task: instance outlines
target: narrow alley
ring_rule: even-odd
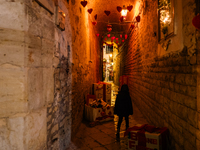
[[[81,124],[78,132],[72,140],[68,149],[66,150],[124,150],[128,149],[128,136],[124,137],[124,133],[126,128],[125,125],[125,119],[122,123],[120,135],[120,139],[116,139],[117,125],[118,118],[116,114],[113,120],[105,122],[101,122],[96,125],[93,127],[91,127],[88,121],[84,120]],[[144,124],[148,124],[148,122],[146,121],[141,113],[136,106],[133,106],[134,112],[129,118],[130,122],[129,123],[130,127],[131,127]],[[112,86],[112,100],[111,105],[114,105],[115,103],[116,94],[118,93],[118,86]]]
[[[200,0],[0,0],[0,150],[105,150],[200,150]],[[117,93],[120,105],[114,109]],[[122,123],[121,131],[117,125],[121,123],[122,116],[126,118]]]

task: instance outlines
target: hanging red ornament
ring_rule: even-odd
[[[97,20],[97,14],[94,16],[95,20]]]
[[[117,7],[117,11],[120,12],[122,11],[122,7],[118,6]]]
[[[122,21],[123,23],[124,18],[122,15],[120,18],[121,23]]]
[[[84,8],[87,4],[87,1],[83,0],[85,1],[81,1],[81,4]]]
[[[112,25],[108,24],[107,27],[108,28],[112,28]]]
[[[192,19],[192,23],[194,27],[200,30],[200,14],[199,14]]]
[[[107,28],[107,31],[110,32],[112,31],[112,28]]]
[[[136,18],[136,21],[139,22],[140,22],[140,18],[139,14]]]
[[[124,42],[124,40],[121,41]]]
[[[122,38],[122,35],[120,33],[120,38]]]
[[[111,40],[114,40],[115,38],[116,37],[111,37]]]
[[[134,29],[135,25],[133,24],[131,24],[131,28]]]
[[[116,41],[117,45],[119,42],[120,41]]]
[[[108,34],[107,36],[109,39],[110,35],[110,34]]]
[[[99,37],[99,33],[95,35],[97,36],[98,37]]]
[[[131,5],[127,6],[127,8],[129,11],[129,12],[134,8],[132,7],[134,6]]]
[[[116,39],[117,42],[118,40],[118,38],[114,38]]]
[[[127,34],[125,34],[125,39],[127,39]]]
[[[105,38],[105,40],[106,42],[107,38]]]
[[[96,22],[92,22],[93,25],[96,25],[98,23]]]
[[[92,8],[87,10],[89,14],[91,14],[93,10]]]
[[[104,12],[108,17],[110,15],[110,11],[106,10]]]

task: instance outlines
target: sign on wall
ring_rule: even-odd
[[[54,12],[54,1],[52,0],[35,0],[46,9],[51,13],[53,14]]]

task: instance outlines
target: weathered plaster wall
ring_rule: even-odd
[[[147,3],[146,13],[141,12],[141,21],[135,29],[129,32],[129,40],[122,46],[117,59],[121,61],[116,63],[121,70],[122,74],[129,76],[129,81],[130,93],[133,101],[147,119],[150,124],[158,126],[164,126],[168,127],[170,131],[171,149],[182,149],[186,150],[191,149],[199,149],[199,135],[197,103],[198,102],[197,74],[198,76],[196,51],[197,41],[196,31],[192,24],[192,19],[195,15],[196,6],[195,1],[191,0],[182,1],[180,0],[175,1],[176,5],[175,11],[179,14],[178,17],[180,21],[176,22],[178,32],[176,36],[171,38],[172,42],[166,52],[158,42],[156,37],[153,32],[157,32],[157,1],[153,0],[148,0]],[[180,35],[181,39],[177,39]]]
[[[99,63],[98,55],[97,51],[99,47],[96,46],[100,43],[97,43],[93,27],[88,20],[88,12],[80,5],[80,1],[58,1],[58,4],[66,15],[65,24],[65,31],[60,31],[55,24],[55,14],[50,13],[35,1],[28,1],[18,0],[16,1],[1,1],[0,4],[0,69],[0,147],[5,150],[19,149],[23,150],[59,149],[65,149],[70,141],[72,132],[74,134],[80,123],[83,117],[84,99],[85,94],[90,92],[92,83],[97,81],[99,72],[97,68]],[[72,98],[72,92],[74,95]]]

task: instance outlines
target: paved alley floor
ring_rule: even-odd
[[[116,135],[118,117],[115,115],[113,121],[103,122],[93,127],[89,127],[89,122],[84,120],[81,124],[78,132],[72,140],[68,149],[66,150],[127,150],[128,148],[128,137],[124,137],[125,127],[125,122],[124,118],[121,127],[120,136],[120,140],[116,140]],[[131,127],[135,125],[142,124],[146,124],[147,122],[143,117],[139,110],[133,105],[133,115],[129,116],[129,126]],[[112,90],[112,104],[110,105],[114,105],[116,95],[118,92],[118,87],[113,85]]]

